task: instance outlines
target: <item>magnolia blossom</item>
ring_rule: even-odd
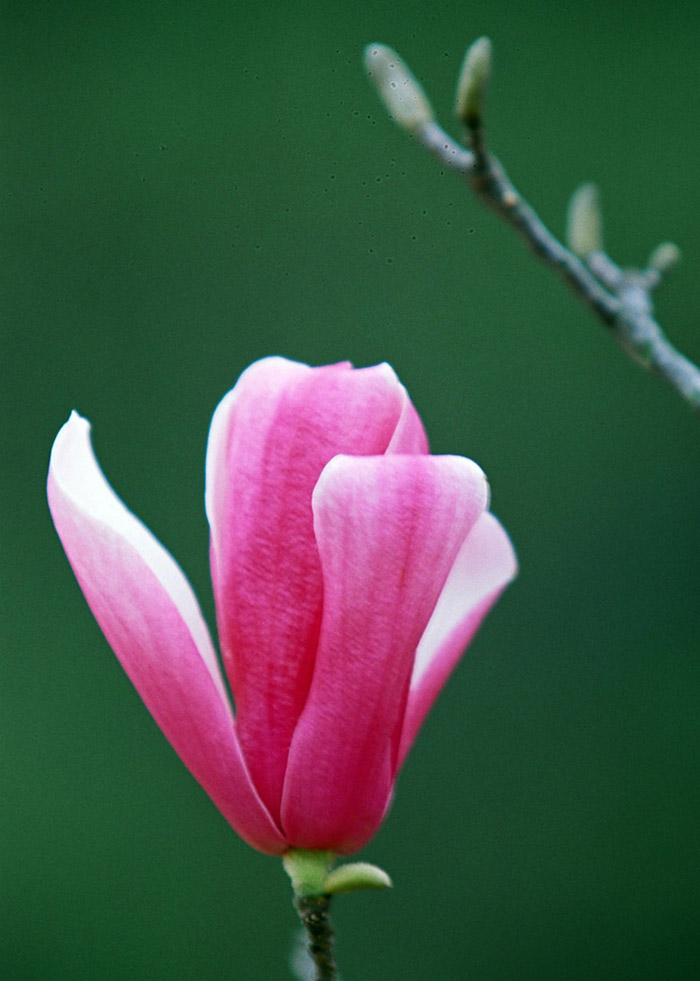
[[[236,831],[257,850],[280,855],[291,847],[351,853],[369,841],[387,812],[398,772],[431,705],[492,604],[516,571],[515,555],[505,531],[488,510],[488,482],[477,464],[459,456],[431,456],[419,415],[388,364],[356,370],[349,363],[316,368],[275,357],[253,363],[219,405],[212,420],[206,456],[206,510],[210,528],[210,556],[221,656],[235,704],[235,716],[211,638],[192,588],[174,559],[118,498],[102,474],[91,447],[89,423],[74,412],[55,438],[49,471],[48,498],[54,523],[83,593],[106,638],[167,739]]]

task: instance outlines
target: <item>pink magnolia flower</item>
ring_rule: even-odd
[[[193,591],[174,559],[113,493],[92,452],[88,422],[74,412],[54,441],[48,479],[48,499],[54,523],[87,602],[114,651],[166,738],[230,823],[249,844],[266,853],[281,854],[291,847],[352,853],[375,833],[389,807],[397,774],[432,703],[487,612],[517,568],[507,533],[488,511],[488,488],[480,467],[463,457],[429,455],[423,426],[402,385],[388,364],[357,370],[346,364],[315,368],[280,358],[267,358],[250,366],[218,407],[211,423],[206,460],[206,508],[211,534],[211,567],[222,659],[235,703],[235,718],[210,636]]]

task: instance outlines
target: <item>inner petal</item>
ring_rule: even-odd
[[[212,424],[207,463],[208,511],[211,528],[211,561],[222,653],[236,703],[238,733],[254,782],[272,814],[278,814],[290,740],[309,690],[320,626],[323,596],[321,570],[313,529],[311,495],[322,469],[337,453],[372,455],[385,453],[405,412],[406,393],[388,365],[358,370],[342,365],[316,369],[275,357],[253,364],[218,408]]]

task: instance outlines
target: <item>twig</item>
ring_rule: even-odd
[[[600,212],[597,191],[592,185],[583,185],[573,196],[569,210],[568,249],[552,235],[531,206],[518,193],[498,160],[488,148],[483,120],[484,99],[490,75],[491,47],[487,38],[479,38],[467,51],[457,87],[456,111],[465,128],[466,149],[457,144],[437,123],[429,102],[418,82],[395,51],[377,43],[366,48],[364,65],[392,117],[447,167],[464,178],[474,193],[521,235],[533,252],[571,286],[610,331],[622,348],[638,363],[665,380],[696,410],[700,412],[700,370],[670,344],[653,315],[652,292],[681,256],[674,244],[665,242],[653,252],[644,270],[620,269],[603,251]]]

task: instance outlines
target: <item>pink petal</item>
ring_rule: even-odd
[[[331,461],[322,474],[313,497],[316,536],[323,569],[324,605],[319,647],[311,689],[292,741],[283,800],[282,822],[287,839],[296,847],[327,848],[344,854],[358,849],[372,836],[388,807],[395,774],[398,744],[415,651],[464,538],[486,506],[488,491],[482,471],[470,461],[458,457],[394,456],[363,458],[340,456]]]
[[[278,816],[289,744],[309,689],[320,625],[322,605],[322,577],[313,528],[311,494],[324,465],[337,453],[380,455],[387,451],[424,452],[426,445],[423,429],[402,385],[388,365],[356,370],[345,364],[316,369],[280,358],[267,358],[249,367],[217,409],[212,423],[207,454],[207,512],[211,529],[211,562],[223,658],[236,702],[237,730],[253,780],[271,813]]]
[[[392,454],[427,454],[429,450],[428,440],[421,419],[411,401],[405,388],[401,386],[402,403],[400,416],[390,442],[385,452]],[[382,365],[383,369],[389,368],[393,376],[393,370],[387,365]],[[399,384],[398,379],[394,376],[397,384]]]
[[[508,535],[495,517],[486,511],[476,522],[459,552],[436,607],[418,647],[412,675],[402,734],[398,765],[401,766],[432,704],[489,610],[517,570],[517,560]]]
[[[276,855],[288,846],[256,794],[243,761],[234,728],[234,722],[209,634],[191,587],[173,559],[136,517],[120,501],[103,476],[90,446],[89,423],[74,412],[57,436],[52,451],[48,482],[49,507],[60,539],[90,607],[113,650],[156,721],[182,760],[241,836],[257,849]]]

